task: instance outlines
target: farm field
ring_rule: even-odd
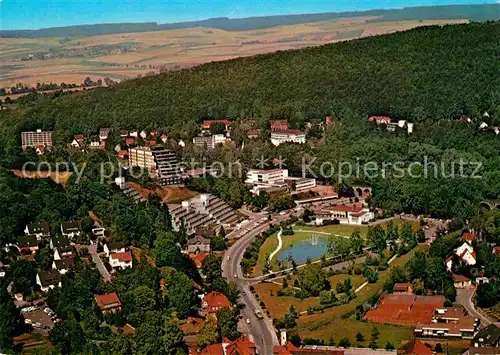
[[[384,21],[376,22],[374,17],[355,17],[318,22],[274,27],[259,30],[241,31],[227,31],[203,27],[178,30],[119,34],[72,38],[39,38],[35,39],[3,38],[0,47],[0,58],[2,65],[0,72],[0,86],[9,88],[19,82],[32,86],[39,82],[69,83],[80,84],[87,75],[94,81],[108,77],[116,81],[167,70],[189,67],[213,61],[218,61],[282,50],[289,50],[307,47],[406,30],[421,26],[438,25],[469,22],[465,20]]]

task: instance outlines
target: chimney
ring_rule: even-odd
[[[286,346],[287,342],[287,334],[286,329],[281,329],[280,332],[280,343],[282,346]]]

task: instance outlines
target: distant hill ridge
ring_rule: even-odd
[[[418,7],[410,7],[399,9],[340,12],[254,17],[235,19],[225,17],[208,19],[199,21],[192,21],[162,24],[154,22],[136,23],[120,23],[104,24],[82,25],[48,28],[36,30],[6,30],[0,31],[0,38],[27,38],[60,37],[91,36],[136,32],[143,32],[200,27],[206,27],[231,31],[239,31],[260,29],[283,25],[289,25],[330,20],[338,18],[346,18],[366,16],[376,16],[381,18],[373,21],[433,20],[468,19],[476,21],[500,20],[500,4],[483,4],[481,5],[453,5]]]

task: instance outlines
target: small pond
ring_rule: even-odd
[[[328,241],[323,239],[319,239],[314,243],[310,242],[312,241],[307,241],[296,243],[281,251],[277,256],[277,260],[282,261],[287,261],[289,257],[293,258],[293,259],[297,264],[301,264],[306,262],[308,258],[312,260],[317,259],[327,253],[328,249]]]

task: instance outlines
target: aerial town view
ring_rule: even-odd
[[[90,0],[86,1],[0,0],[0,354],[245,355],[365,355],[500,354],[500,3],[481,0],[332,1],[322,0]]]

